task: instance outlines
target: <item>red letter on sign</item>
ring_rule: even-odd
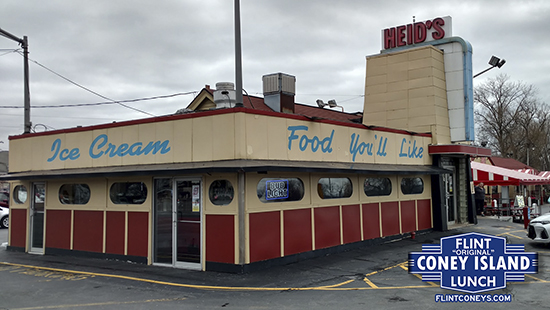
[[[406,26],[404,25],[402,26],[400,26],[396,27],[396,45],[399,46],[405,46],[406,44],[405,40],[406,32],[405,34]]]
[[[414,26],[414,33],[415,41],[414,39],[415,44],[423,42],[426,40],[427,34],[426,25],[423,23],[415,23]]]
[[[395,33],[395,28],[389,28],[384,30],[384,49],[394,48],[396,45],[395,38],[396,40]]]
[[[408,24],[407,27],[407,45],[410,45],[414,44],[413,24]]]
[[[433,29],[435,30],[432,34],[433,39],[436,40],[442,39],[445,35],[445,32],[443,28],[441,27],[445,25],[445,21],[441,18],[437,18],[433,20]]]

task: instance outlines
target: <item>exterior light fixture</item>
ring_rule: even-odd
[[[501,59],[493,55],[489,61],[489,65],[491,65],[492,66],[479,73],[473,76],[473,78],[474,78],[496,67],[500,68],[507,62],[503,59]]]
[[[335,100],[333,99],[328,101],[328,103],[324,103],[323,100],[319,99],[316,100],[317,105],[321,108],[323,108],[328,105],[331,108],[338,107],[342,109],[342,112],[344,112],[344,108],[342,106],[338,106]]]

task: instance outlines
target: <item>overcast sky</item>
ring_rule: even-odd
[[[170,114],[187,105],[207,83],[214,88],[217,82],[234,82],[234,0],[157,0],[153,1],[123,0],[74,1],[70,0],[1,0],[0,5],[0,28],[18,37],[28,36],[30,57],[31,120],[36,131],[67,128]],[[366,56],[377,54],[381,51],[381,29],[411,23],[414,15],[418,22],[444,16],[452,16],[453,35],[461,37],[473,44],[473,74],[486,69],[492,54],[507,60],[504,67],[490,71],[474,80],[474,86],[501,73],[509,74],[510,79],[536,86],[540,100],[550,104],[550,1],[459,0],[452,1],[288,0],[241,0],[243,87],[250,95],[262,95],[262,74],[282,72],[296,76],[296,102],[315,105],[315,99],[334,99],[349,112],[362,111],[365,79]],[[17,43],[0,36],[0,142],[0,150],[8,150],[8,136],[21,134],[23,130],[23,56],[13,51],[18,48]],[[126,103],[135,110],[116,104],[86,107],[42,108],[38,106],[99,103],[108,101],[69,82],[52,71],[111,100],[127,100],[187,93],[169,98]]]

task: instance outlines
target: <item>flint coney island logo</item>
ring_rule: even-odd
[[[409,252],[409,273],[422,274],[422,281],[440,282],[441,288],[469,293],[478,293],[506,288],[506,282],[523,282],[525,274],[538,273],[538,254],[533,252],[524,252],[524,245],[518,244],[506,244],[506,238],[476,233],[468,233],[455,236],[441,238],[440,245],[426,244],[422,246],[422,252]]]

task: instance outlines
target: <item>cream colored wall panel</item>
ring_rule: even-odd
[[[367,78],[366,81],[366,86],[373,86],[382,84],[386,84],[388,79],[387,78],[387,74],[379,74],[381,75],[369,76],[368,80]]]
[[[107,146],[109,145],[113,145],[117,147],[124,143],[123,131],[116,127],[115,128],[111,128],[107,130],[108,141],[107,145],[102,149],[106,152],[107,152]],[[122,157],[114,155],[113,157],[111,152],[107,153],[109,154],[102,155],[106,157],[107,157],[107,165],[112,166],[117,166],[122,165]]]
[[[434,62],[435,61],[431,58],[422,58],[424,59],[419,59],[410,61],[408,64],[408,68],[411,69],[416,69],[420,68],[429,67],[433,66]]]
[[[173,131],[173,139],[171,142],[171,150],[174,154],[174,162],[192,162],[192,142],[193,134],[192,119],[184,119],[186,120],[175,121],[172,127]]]
[[[432,56],[431,50],[429,49],[424,48],[421,48],[417,49],[413,49],[406,53],[408,56],[408,61],[422,59],[427,58],[431,58]]]
[[[87,155],[87,149],[82,147],[81,142],[75,145],[66,144],[66,134],[58,134],[58,135],[29,138],[27,142],[31,144],[31,149],[24,151],[33,157],[32,161],[28,161],[24,163],[26,170],[41,170],[45,169],[52,170],[65,168],[67,159],[62,161],[59,157],[68,158],[70,153],[72,158],[79,157],[78,160]],[[72,150],[76,148],[79,150]],[[14,152],[11,154],[18,154]],[[12,169],[10,165],[10,172]],[[11,152],[11,146],[10,148],[10,154]]]
[[[138,125],[134,125],[130,126],[125,126],[120,128],[121,131],[122,129],[122,135],[123,139],[125,142],[129,147],[138,141],[140,141],[139,136],[139,130]],[[139,164],[139,157],[137,156],[131,156],[129,154],[121,158],[124,165],[134,165]]]
[[[212,149],[213,147],[211,138],[214,133],[213,130],[213,123],[212,118],[207,118],[203,117],[199,118],[193,119],[193,160],[194,162],[211,161],[213,158],[213,153]]]
[[[417,98],[423,98],[433,96],[435,95],[435,87],[423,87],[421,88],[409,89],[409,99],[411,100]]]
[[[411,69],[407,71],[408,77],[408,79],[412,80],[415,79],[421,79],[423,78],[434,77],[434,72],[433,68],[429,67],[425,67],[427,68],[423,68]]]
[[[246,173],[246,202],[247,200],[246,209],[247,213],[276,211],[311,207],[311,200],[310,181],[309,174],[305,173],[281,172],[269,172],[268,174]],[[304,197],[301,201],[273,202],[265,203],[261,202],[257,195],[257,186],[259,181],[264,178],[284,179],[289,178],[299,178],[304,183]]]
[[[387,66],[384,62],[384,64],[378,64],[374,61],[368,58],[367,63],[367,68],[366,73],[367,71],[367,76],[377,76],[386,75],[388,71]]]
[[[163,152],[162,147],[154,154],[146,155],[153,157],[156,163],[170,163],[174,162],[176,155],[173,149],[174,139],[174,131],[173,127],[175,122],[160,122],[155,124],[155,137],[154,141],[160,143],[161,145],[167,141],[168,141],[166,149],[169,147],[171,151]]]
[[[97,158],[93,158],[92,161],[92,167],[98,167],[107,166],[108,164],[108,156],[100,156]],[[107,129],[102,129],[98,130],[93,130],[92,133],[92,139],[96,139],[97,138],[101,135],[107,135],[108,131]],[[99,155],[99,151],[95,146],[91,151],[94,155]],[[88,155],[86,156],[89,156],[90,150],[91,149],[88,150]],[[92,147],[91,145],[88,147],[90,148]]]
[[[106,180],[102,178],[93,178],[89,179],[70,179],[58,181],[48,181],[47,186],[47,192],[48,202],[47,209],[74,210],[105,210],[107,202],[108,196]],[[90,192],[90,200],[85,204],[63,204],[60,200],[60,190],[63,185],[70,185],[73,184],[83,184],[88,185]]]
[[[366,94],[364,103],[365,107],[369,107],[367,106],[371,104],[374,103],[386,102],[388,97],[388,93],[381,93],[377,94]]]
[[[390,122],[390,121],[398,119],[402,119],[406,120],[409,115],[409,109],[405,109],[396,109],[388,110],[387,113],[388,121],[388,125]],[[392,128],[394,127],[389,127]]]
[[[409,80],[409,89],[420,88],[425,87],[429,87],[434,86],[436,82],[434,78],[432,77],[427,77],[423,78],[413,79]]]
[[[53,153],[46,154],[45,152],[40,152],[40,150],[44,150],[46,149],[51,150],[51,144],[48,146],[44,140],[37,137],[31,139],[31,144],[28,150],[31,156],[31,160],[26,163],[27,169],[24,170],[43,170],[47,163],[47,160]],[[67,163],[66,161],[62,161],[58,158],[53,162],[60,162],[62,165],[62,167],[65,167]],[[64,136],[61,136],[60,139],[62,145],[65,145],[64,141]]]
[[[405,80],[401,81],[388,83],[387,87],[387,91],[390,92],[396,92],[406,90],[410,89],[409,88],[409,83],[407,80]]]
[[[139,142],[141,142],[143,148],[146,148],[149,143],[157,143],[156,124],[154,123],[148,123],[146,124],[141,124],[138,126]],[[139,164],[151,164],[155,163],[155,158],[151,151],[149,154],[145,155],[145,154],[138,156]]]
[[[425,105],[423,106],[419,106],[412,108],[412,106],[409,110],[408,116],[412,117],[429,116],[435,116],[435,109],[433,105]]]
[[[388,72],[387,77],[387,82],[389,83],[396,82],[407,81],[408,79],[408,75],[407,68],[405,67],[399,67],[400,70],[395,70]]]
[[[213,158],[217,160],[234,159],[235,157],[235,141],[234,118],[230,115],[218,115],[213,117],[214,133],[211,138],[213,145]]]
[[[409,108],[407,99],[400,99],[402,100],[398,100],[388,101],[386,105],[386,109],[387,111],[402,110],[408,110]]]
[[[399,90],[395,91],[389,92],[387,94],[387,100],[388,102],[402,100],[408,100],[408,90]],[[406,104],[403,105],[406,106]]]
[[[248,129],[246,133],[247,151],[247,159],[268,159],[268,135],[267,130],[266,121],[265,117],[258,115],[247,115],[246,121],[247,121],[246,127]]]
[[[363,124],[368,125],[386,126],[387,112],[370,112],[367,108],[364,115],[363,116]]]
[[[107,184],[105,197],[107,198],[106,204],[107,210],[112,211],[151,211],[152,207],[152,203],[154,195],[154,190],[152,177],[144,176],[140,177],[114,178],[108,178],[106,181]],[[128,182],[142,182],[146,186],[147,194],[147,198],[143,203],[139,204],[116,204],[111,201],[110,196],[110,189],[114,183],[125,183]]]
[[[385,102],[374,102],[368,105],[368,111],[364,111],[367,112],[382,112],[387,110],[387,103]]]
[[[289,152],[288,151],[288,136],[289,134],[287,120],[285,119],[273,117],[266,117],[267,125],[267,138],[269,142],[267,146],[268,152],[268,159],[274,159],[287,160]]]
[[[397,180],[397,176],[375,175],[359,175],[359,179],[361,183],[360,199],[363,204],[368,203],[374,203],[394,201],[398,200],[398,193],[401,189]],[[390,180],[392,188],[390,195],[384,196],[367,196],[364,190],[364,183],[367,178],[379,179],[380,178],[387,178]]]
[[[360,202],[361,193],[358,190],[360,181],[357,175],[343,174],[320,174],[316,173],[310,175],[310,186],[309,190],[311,193],[311,199],[312,203],[316,206],[325,206],[344,205],[348,205],[359,204]],[[344,198],[340,198],[324,199],[320,197],[319,192],[319,180],[322,178],[346,178],[350,180],[353,188],[352,195],[349,197]],[[361,186],[362,189],[362,183]]]
[[[396,64],[406,63],[409,62],[409,52],[407,51],[403,51],[401,52],[397,52],[389,54],[388,55],[387,63],[389,67],[390,66]]]
[[[90,145],[89,141],[93,140],[93,131],[85,131],[83,132],[77,132],[64,135],[64,144],[66,148],[71,148],[78,147],[80,155],[79,154],[78,159],[74,160],[68,159],[64,161],[66,169],[74,168],[87,167],[92,167],[92,159],[89,154],[90,150]]]
[[[382,94],[387,92],[388,90],[387,84],[375,84],[377,85],[372,85],[367,87],[366,94],[370,95],[377,94]]]

